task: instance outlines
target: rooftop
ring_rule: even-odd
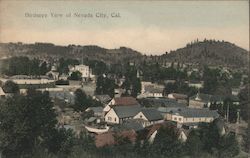
[[[140,106],[117,106],[113,107],[113,108],[119,118],[122,118],[133,117],[141,110]]]

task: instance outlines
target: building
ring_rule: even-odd
[[[141,108],[140,106],[115,106],[113,107],[106,113],[105,118],[105,122],[107,122],[109,124],[120,124],[124,122],[126,120],[135,118],[133,117],[140,112]]]
[[[188,101],[188,96],[184,94],[176,93],[172,93],[168,94],[168,96],[169,99],[174,99],[175,100],[179,103],[183,103],[183,104],[187,105]]]
[[[154,97],[163,97],[163,93],[164,87],[165,86],[157,84],[150,82],[141,82],[142,87],[141,92],[141,94],[137,97],[139,98]]]
[[[189,82],[188,85],[189,87],[193,87],[199,89],[203,88],[204,86],[204,82],[202,81],[196,81],[198,82],[193,81],[191,82]]]
[[[97,117],[102,117],[103,115],[103,107],[90,107],[85,110],[86,112],[93,111],[94,116]]]
[[[78,71],[82,74],[82,78],[85,80],[89,79],[90,78],[94,78],[94,74],[93,76],[92,71],[89,67],[89,66],[81,64],[82,65],[75,65],[74,67],[70,67],[70,71],[69,74],[70,76],[72,72]]]
[[[211,103],[211,99],[212,95],[197,93],[197,94],[189,98],[189,107],[194,108],[203,108],[210,107]]]
[[[114,139],[117,137],[121,138],[128,139],[130,142],[135,143],[137,137],[137,133],[133,130],[124,130],[126,131],[118,132],[108,132],[101,134],[95,135],[95,143],[96,147],[101,147],[108,146],[112,145],[119,144],[118,140]]]
[[[151,108],[144,108],[146,109],[141,109],[139,113],[134,116],[134,119],[137,119],[142,120],[143,126],[144,127],[146,127],[154,124],[161,123],[164,121],[163,118],[163,117],[160,112],[155,109]]]
[[[0,88],[0,99],[5,98],[6,95],[1,86]]]
[[[20,89],[20,93],[25,93],[29,87],[30,88],[38,89],[45,88],[54,88],[55,86],[55,80],[51,79],[50,79],[46,76],[40,76],[38,77],[34,76],[20,75],[16,75],[8,78],[0,78],[0,82],[4,83],[10,80],[17,84],[19,84],[18,85]]]
[[[107,95],[103,94],[105,95],[94,95],[93,98],[94,99],[100,102],[104,105],[106,105],[113,99],[109,97],[111,96]]]
[[[119,106],[139,106],[139,104],[135,98],[131,97],[120,97],[116,98],[113,98],[105,107],[103,111],[106,113],[112,108],[110,107]]]
[[[169,112],[169,117],[167,118],[171,118],[169,120],[173,121],[180,125],[189,127],[198,127],[198,124],[202,122],[209,123],[213,121],[214,119],[219,118],[219,115],[217,111],[215,110],[204,109],[190,108],[180,108],[180,109]]]

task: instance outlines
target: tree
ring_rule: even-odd
[[[82,89],[78,89],[74,92],[75,98],[75,102],[73,106],[74,110],[79,111],[83,111],[88,108],[89,104],[89,102],[87,96],[84,91],[80,90]]]
[[[8,80],[8,82],[7,80],[3,86],[3,89],[5,93],[12,93],[16,94],[19,93],[19,86],[17,84],[10,80]]]
[[[152,145],[152,151],[155,151],[157,156],[158,155],[160,154],[163,155],[165,157],[177,157],[181,155],[182,151],[181,152],[182,146],[182,145],[180,141],[178,140],[177,133],[174,129],[173,127],[161,127],[158,132],[156,136]]]
[[[73,72],[72,72],[71,76],[68,78],[71,80],[79,80],[77,81],[82,80],[82,76],[81,72],[77,71]]]
[[[108,94],[111,98],[112,97],[114,96],[115,82],[113,79],[109,79],[108,77],[103,77],[105,76],[102,75],[98,76],[97,80],[95,93],[100,95],[104,94]]]
[[[194,130],[192,130],[188,136],[188,138],[185,145],[186,145],[187,154],[195,158],[197,157],[198,158],[202,156],[200,155],[202,150],[203,150],[204,145],[202,141],[201,142],[200,133],[198,131]]]
[[[238,143],[236,139],[235,133],[230,133],[225,135],[220,139],[219,144],[219,157],[224,157],[231,158],[237,155],[238,155],[239,151],[239,147]]]
[[[47,140],[51,134],[51,131],[55,129],[55,126],[57,122],[56,118],[56,114],[52,108],[53,107],[48,92],[41,93],[34,90],[28,90],[27,96],[17,95],[12,98],[8,98],[4,101],[0,103],[1,104],[0,115],[1,122],[0,127],[0,146],[2,153],[4,157],[12,157],[12,158],[31,155],[33,151],[35,146],[39,144],[46,148],[48,144],[46,144]]]

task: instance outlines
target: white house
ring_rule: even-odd
[[[139,106],[139,104],[135,98],[131,97],[117,97],[119,98],[114,98],[106,105],[104,109],[103,108],[104,113],[106,113],[112,108],[110,107],[119,106]]]
[[[197,127],[198,123],[204,122],[209,123],[213,121],[215,119],[219,117],[219,115],[216,110],[203,109],[191,108],[179,108],[181,109],[171,111],[168,118],[172,121],[176,122],[177,124],[184,125],[191,127]]]
[[[163,117],[160,112],[155,109],[149,108],[144,108],[146,109],[141,109],[140,112],[135,115],[134,118],[135,119],[143,120],[143,127],[145,127],[149,126],[153,124],[165,122],[164,121]]]
[[[149,82],[144,82],[140,83],[142,84],[141,94],[140,95],[139,94],[137,98],[155,97],[158,98],[163,97],[163,93],[164,87],[163,85],[156,84]]]
[[[75,66],[70,68],[70,70],[69,74],[70,76],[72,72],[78,71],[82,74],[82,78],[86,79],[89,78],[94,78],[94,74],[93,76],[92,71],[89,67],[89,66],[81,64],[82,65],[75,65]]]
[[[115,106],[109,110],[105,116],[105,122],[107,122],[109,124],[121,124],[124,120],[133,119],[134,116],[139,112],[141,108],[138,106]]]

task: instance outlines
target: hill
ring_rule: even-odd
[[[233,68],[247,68],[249,56],[248,51],[241,48],[231,43],[223,41],[207,40],[202,41],[197,41],[189,43],[183,48],[178,49],[162,55],[148,56],[143,55],[139,52],[132,49],[131,48],[121,47],[117,49],[108,49],[93,45],[89,45],[85,46],[76,45],[60,46],[49,43],[37,43],[33,44],[13,43],[0,43],[0,57],[17,56],[22,56],[37,57],[41,59],[56,59],[61,57],[68,58],[96,60],[100,60],[106,63],[119,63],[134,62],[138,64],[142,63],[144,61],[153,62],[157,62],[162,64],[166,62],[178,62],[182,63],[203,65],[214,66],[225,66]]]
[[[33,44],[11,43],[1,43],[0,46],[0,56],[2,57],[17,56],[22,56],[37,57],[41,59],[54,59],[62,57],[66,58],[85,59],[95,60],[99,60],[103,61],[107,63],[121,63],[129,61],[133,61],[139,59],[142,55],[142,54],[136,51],[129,48],[123,47],[121,47],[117,49],[108,49],[93,45],[82,46],[78,45],[59,46],[49,43],[37,43]]]
[[[225,66],[233,68],[247,67],[248,65],[249,54],[248,51],[239,47],[234,44],[228,42],[222,41],[209,40],[206,40],[202,41],[198,41],[187,44],[186,47],[175,50],[161,56],[162,57],[167,61],[177,61],[183,63],[194,63],[203,65],[216,66]]]

